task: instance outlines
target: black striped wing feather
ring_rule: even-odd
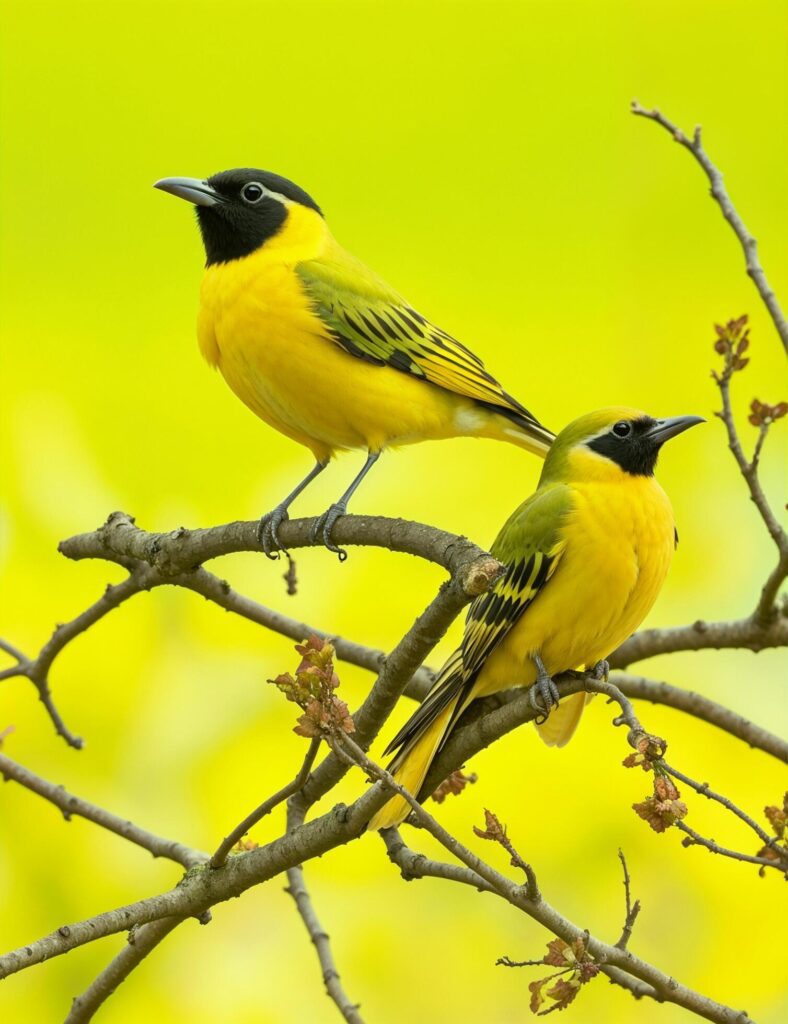
[[[552,435],[541,426],[533,415],[503,389],[477,356],[446,332],[432,324],[353,257],[343,252],[341,259],[308,261],[297,265],[296,270],[317,314],[325,325],[332,339],[349,354],[379,366],[388,366],[496,409],[525,428],[537,427],[549,443]]]
[[[391,768],[396,769],[398,761],[406,755],[408,750],[449,704],[458,697],[441,746],[451,733],[452,727],[469,703],[476,680],[487,658],[522,615],[549,579],[560,556],[560,547],[550,552],[535,551],[529,557],[512,561],[490,590],[476,599],[469,608],[462,644],[445,665],[432,690],[419,708],[390,743],[385,753],[400,749],[400,753]]]

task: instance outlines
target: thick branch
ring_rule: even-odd
[[[168,858],[188,868],[206,861],[209,855],[188,847],[181,843],[158,836],[100,807],[69,793],[61,786],[52,783],[35,774],[4,755],[0,753],[0,773],[5,781],[13,780],[58,807],[67,821],[74,815],[82,817],[149,851],[155,857]]]
[[[757,652],[770,648],[788,646],[788,619],[782,615],[765,625],[753,617],[739,620],[711,622],[699,620],[690,625],[670,628],[641,630],[626,641],[608,658],[611,668],[622,669],[634,663],[654,656],[684,651],[697,651],[709,649],[746,649]]]
[[[133,518],[122,512],[114,512],[99,530],[70,538],[59,545],[60,552],[70,559],[99,558],[127,565],[129,559],[148,564],[165,576],[176,576],[184,572],[190,572],[208,560],[231,553],[261,551],[258,535],[259,521],[236,522],[210,528],[192,530],[182,529],[164,534],[150,533],[135,526]],[[440,565],[447,570],[469,597],[479,595],[489,584],[489,575],[497,564],[487,553],[468,540],[427,525],[389,518],[346,515],[337,522],[331,534],[335,544],[347,546],[372,546],[413,555]],[[299,519],[283,522],[279,532],[283,544],[289,549],[321,545],[311,535],[315,519]]]
[[[702,146],[700,126],[696,127],[691,139],[656,109],[648,111],[636,101],[632,102],[632,112],[655,122],[669,132],[673,139],[690,152],[706,174],[711,186],[711,193],[742,246],[745,258],[747,272],[753,281],[767,309],[784,346],[788,351],[788,326],[776,296],[769,283],[759,261],[756,240],[751,234],[733,205],[725,187],[722,174],[711,161]]]
[[[251,887],[266,881],[300,863],[321,855],[361,834],[368,820],[385,802],[387,797],[381,787],[369,790],[349,808],[340,804],[330,811],[266,845],[230,858],[220,870],[213,870],[205,863],[191,868],[177,887],[161,894],[126,905],[74,924],[63,926],[41,939],[0,956],[0,979],[101,938],[168,917],[201,917],[211,906],[238,896]]]
[[[436,596],[387,658],[369,694],[359,709],[353,713],[356,740],[362,748],[368,747],[378,734],[406,687],[469,599],[469,595],[452,581],[443,584]],[[294,800],[305,809],[332,789],[347,771],[347,766],[333,751],[319,766],[301,792]],[[498,573],[498,563],[491,560],[487,563],[491,571],[487,578],[488,586]]]

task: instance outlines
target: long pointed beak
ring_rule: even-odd
[[[679,416],[658,420],[645,436],[660,445],[695,425],[705,422],[704,418],[697,416]]]
[[[222,200],[219,194],[204,180],[182,177],[170,177],[158,181],[154,184],[154,188],[164,191],[190,202],[198,206],[210,207],[215,206]]]

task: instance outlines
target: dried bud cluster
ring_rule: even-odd
[[[715,351],[725,357],[725,371],[729,373],[744,370],[750,358],[743,358],[743,354],[749,346],[749,332],[746,326],[748,319],[746,314],[737,319],[728,321],[724,326],[718,324],[714,324],[717,337],[714,346]]]
[[[583,936],[577,938],[570,944],[559,938],[553,939],[547,944],[548,952],[539,963],[560,968],[557,972],[532,982],[528,986],[531,993],[530,1008],[533,1013],[541,1016],[567,1008],[577,995],[581,987],[596,976],[599,972],[599,968],[586,949]],[[551,1005],[545,1007],[547,1000],[551,1000]]]
[[[632,804],[633,808],[640,817],[644,819],[655,832],[662,833],[677,821],[685,817],[687,813],[687,806],[679,799],[680,793],[671,779],[667,775],[657,774],[654,779],[654,788],[652,796],[640,803]]]
[[[764,404],[755,398],[751,403],[748,419],[753,426],[764,427],[785,416],[788,411],[788,402],[780,402],[775,405]]]
[[[289,672],[269,681],[278,687],[288,699],[303,709],[304,714],[300,716],[294,731],[299,735],[311,738],[341,733],[352,733],[355,727],[346,703],[336,696],[334,692],[339,685],[339,679],[335,672],[333,663],[334,647],[329,641],[314,635],[294,648],[302,657],[294,678]]]
[[[783,857],[788,859],[788,792],[785,792],[782,808],[772,804],[764,809],[764,813],[771,826],[776,838],[783,849]],[[776,861],[781,861],[780,850],[771,845],[766,845],[758,851],[757,856]],[[764,874],[763,866],[759,873]]]
[[[622,763],[626,768],[640,767],[646,772],[654,770],[654,762],[659,760],[664,756],[667,746],[663,740],[647,734],[642,734],[635,744],[635,752],[627,756]]]
[[[503,845],[507,842],[506,828],[500,822],[495,813],[485,808],[485,829],[478,828],[477,826],[473,826],[474,833],[480,838],[496,842]]]
[[[477,773],[472,773],[468,775],[464,774],[463,771],[458,769],[445,779],[432,794],[432,799],[439,804],[443,803],[447,796],[452,795],[456,796],[462,793],[468,784],[474,784],[478,778]]]

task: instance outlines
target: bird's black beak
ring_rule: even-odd
[[[182,177],[170,177],[158,181],[154,184],[154,188],[167,192],[201,207],[212,207],[221,202],[221,196],[204,180]]]
[[[653,427],[651,427],[645,436],[658,446],[695,425],[706,421],[700,416],[679,416],[657,420]]]

